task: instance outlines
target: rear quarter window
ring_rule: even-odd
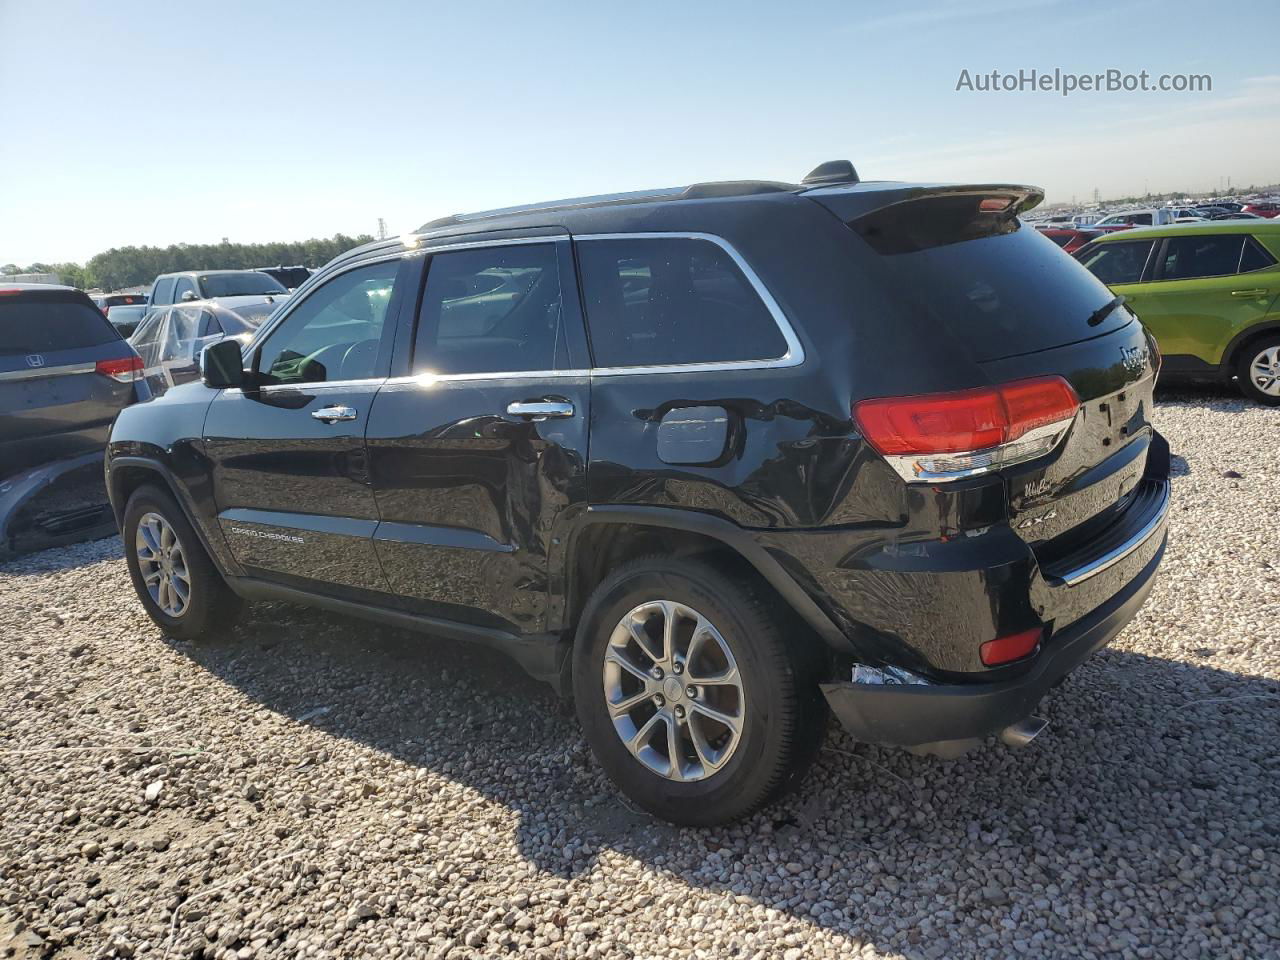
[[[103,314],[87,300],[46,295],[31,297],[0,297],[0,355],[8,356],[50,353],[111,343],[122,339]]]
[[[788,344],[770,308],[730,254],[718,244],[704,238],[674,237],[580,238],[576,247],[595,365],[602,367],[637,367],[776,360],[788,355]]]

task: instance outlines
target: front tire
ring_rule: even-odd
[[[228,588],[183,512],[168,492],[145,484],[133,493],[124,510],[122,529],[127,566],[138,596],[151,619],[169,636],[181,639],[201,638],[228,628],[239,615],[244,602]]]
[[[585,736],[600,764],[623,793],[646,810],[673,823],[692,826],[720,824],[747,815],[799,782],[816,752],[823,733],[826,708],[816,684],[808,638],[783,628],[789,621],[772,598],[745,576],[729,576],[701,561],[648,556],[626,564],[603,581],[590,597],[579,627],[574,649],[573,684],[576,707]]]
[[[1236,371],[1240,390],[1247,398],[1266,405],[1280,405],[1280,334],[1270,333],[1251,342],[1243,348],[1238,359]]]

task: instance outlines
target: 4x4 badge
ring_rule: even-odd
[[[1051,509],[1046,513],[1039,516],[1029,518],[1020,522],[1017,526],[1018,529],[1024,529],[1038,525],[1053,519],[1057,516],[1056,509]]]

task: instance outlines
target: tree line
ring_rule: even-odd
[[[63,282],[81,289],[100,288],[107,291],[150,284],[158,274],[190,270],[249,269],[268,266],[301,264],[311,268],[318,268],[345,251],[373,240],[369,235],[349,236],[339,233],[330,238],[314,238],[299,242],[233,243],[226,239],[216,244],[176,244],[165,247],[142,246],[114,248],[94,256],[84,265],[73,263],[35,263],[23,268],[15,264],[0,265],[0,274],[33,273],[51,273],[59,275]]]

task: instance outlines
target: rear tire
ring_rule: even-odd
[[[1239,387],[1244,396],[1256,402],[1268,405],[1280,405],[1280,333],[1268,333],[1244,345],[1237,359],[1236,370]]]
[[[623,793],[650,813],[676,824],[696,826],[720,824],[747,815],[799,783],[816,753],[824,730],[826,707],[816,684],[815,660],[806,637],[785,628],[791,620],[770,595],[746,576],[728,576],[703,561],[652,556],[631,561],[607,577],[591,595],[579,626],[574,648],[573,685],[576,708],[585,736],[602,767]]]
[[[243,601],[230,590],[213,564],[185,514],[167,491],[145,484],[133,493],[124,510],[122,530],[127,566],[137,594],[149,616],[167,635],[181,639],[197,639],[228,629],[241,612]]]

